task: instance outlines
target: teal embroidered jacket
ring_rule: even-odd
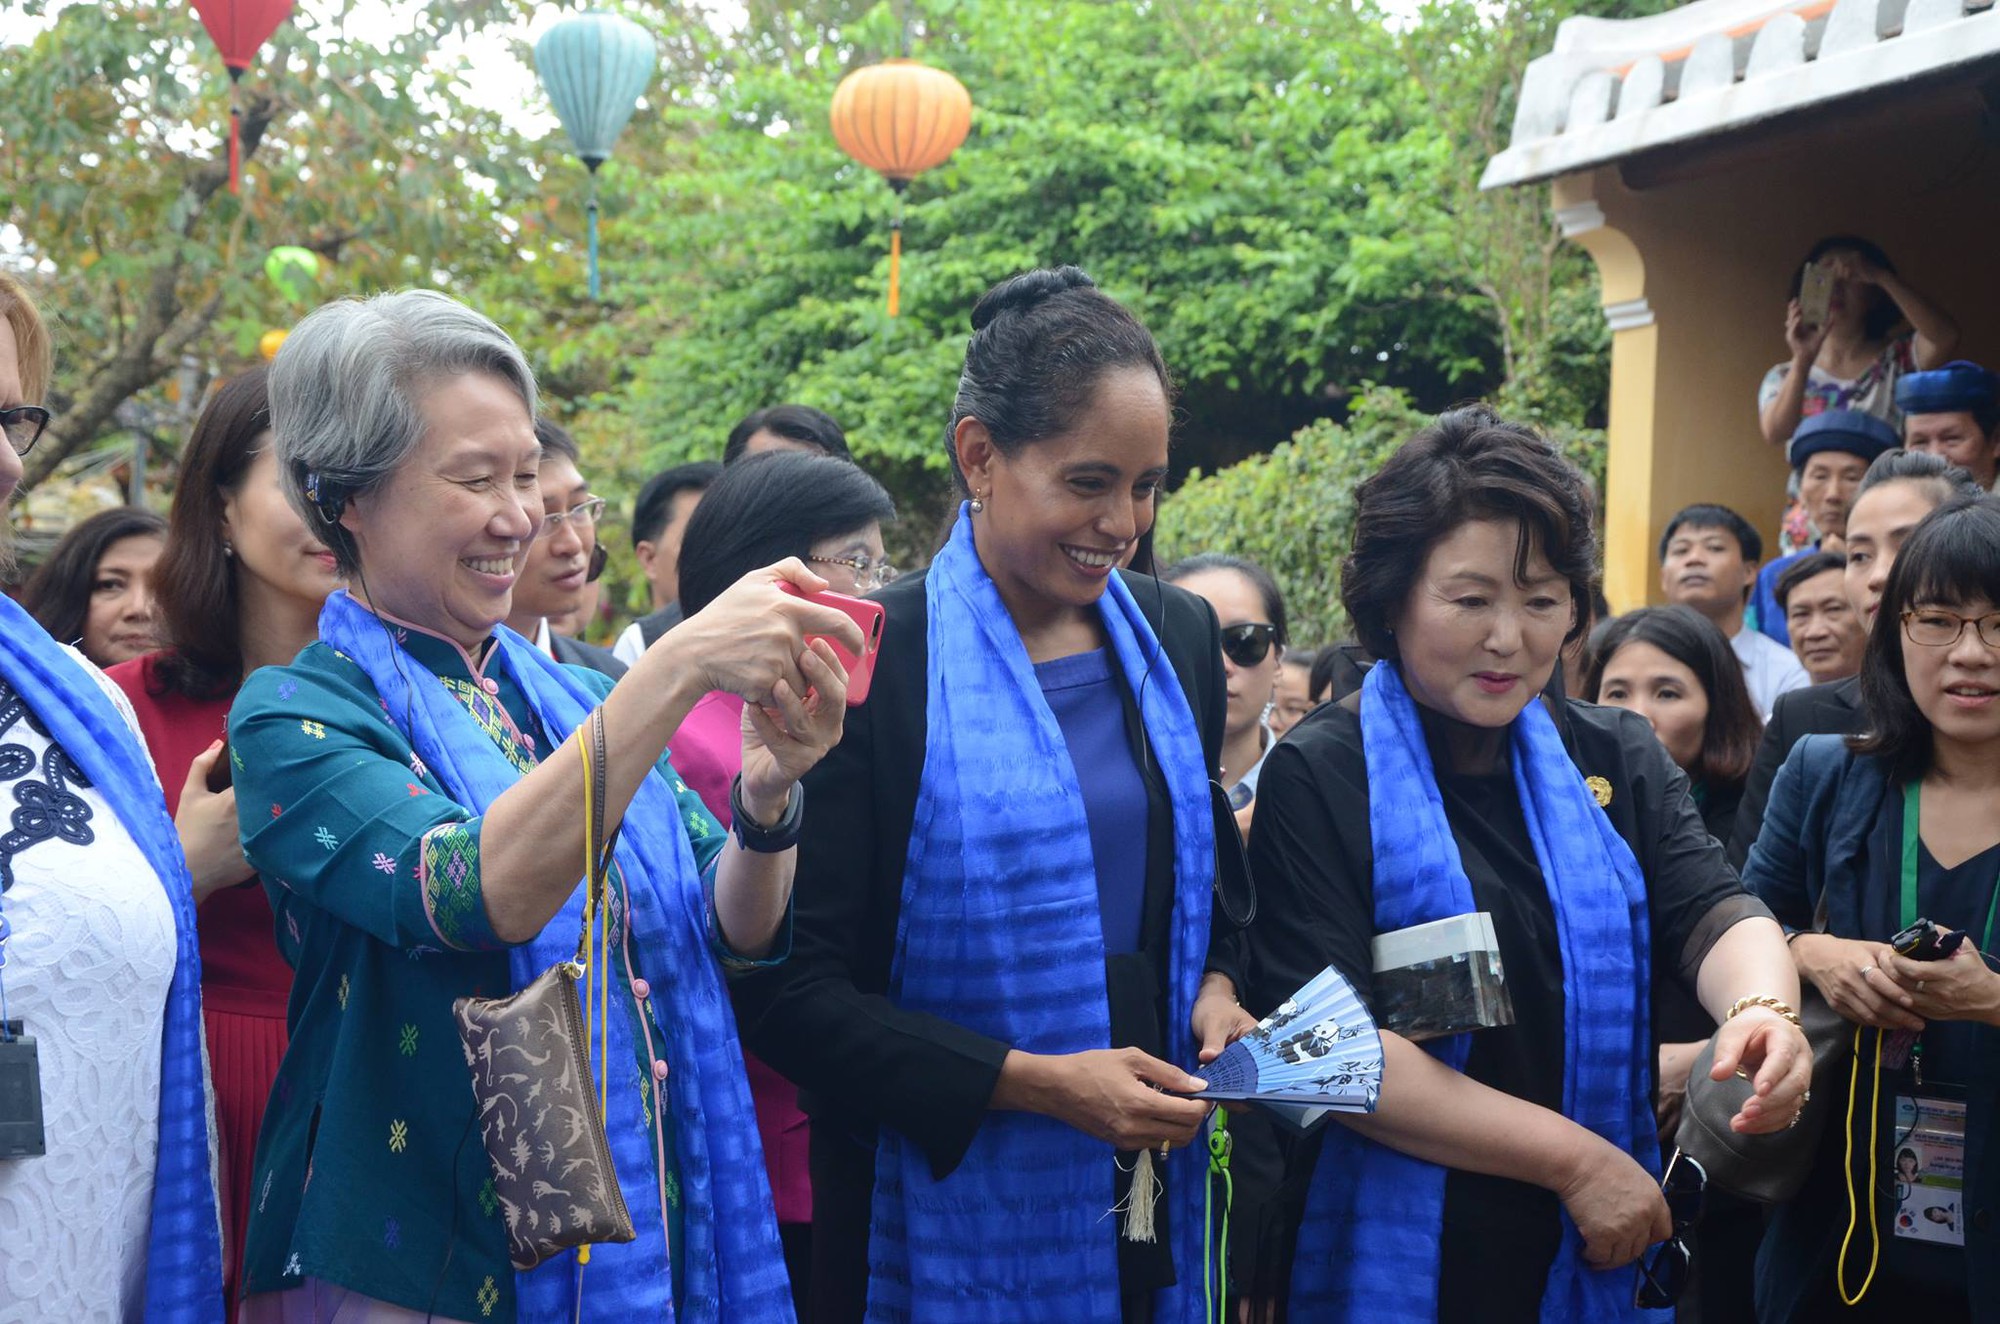
[[[461,996],[499,996],[511,991],[507,950],[488,925],[478,869],[481,816],[450,798],[397,729],[364,672],[327,645],[314,643],[288,667],[260,669],[247,680],[229,715],[229,736],[244,850],[271,895],[281,951],[297,970],[287,1014],[291,1037],[258,1140],[243,1295],[286,1289],[312,1277],[420,1312],[464,1320],[514,1320],[513,1272],[451,1005]],[[476,722],[520,770],[529,771],[549,746],[523,694],[479,668],[450,642],[409,630],[403,640],[409,665],[427,668],[466,703]],[[657,1043],[672,971],[648,969],[643,951],[628,960],[612,935],[614,1014],[653,1017]],[[697,865],[709,882],[727,835],[663,758]],[[636,1060],[613,1067],[609,1089],[639,1089],[653,1118],[654,1062]],[[664,1126],[667,1219],[677,1253],[681,1219],[673,1127]],[[711,947],[731,967],[755,965],[724,948],[710,908]],[[602,693],[613,683],[598,673],[572,668]]]

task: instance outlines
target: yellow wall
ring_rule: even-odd
[[[1667,518],[1687,503],[1718,500],[1746,514],[1774,548],[1787,473],[1781,450],[1762,442],[1754,399],[1764,372],[1788,356],[1782,332],[1788,275],[1815,238],[1832,233],[1857,233],[1881,243],[1906,279],[1947,309],[1964,333],[1956,355],[2000,367],[2000,153],[1981,140],[1980,103],[1970,90],[1948,89],[1919,99],[1915,94],[1812,120],[1785,121],[1670,158],[1628,162],[1557,181],[1553,205],[1569,226],[1603,223],[1573,235],[1599,265],[1606,308],[1630,315],[1641,298],[1651,323],[1614,331],[1606,508],[1606,592],[1617,611],[1657,598],[1655,550]]]

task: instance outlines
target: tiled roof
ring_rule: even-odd
[[[1665,13],[1633,20],[1573,18],[1561,23],[1553,51],[1531,62],[1524,79],[1509,147],[1489,162],[1480,183],[1486,188],[1542,180],[1668,146],[1728,132],[1773,117],[2000,58],[2000,17],[1992,12],[1993,0],[1809,0],[1780,5],[1769,0],[1698,0]]]

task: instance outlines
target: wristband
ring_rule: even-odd
[[[796,781],[791,787],[784,812],[777,823],[768,827],[757,824],[745,808],[742,798],[742,782],[740,772],[731,784],[730,804],[733,834],[741,848],[756,853],[777,854],[793,848],[801,836],[803,821],[803,787]]]

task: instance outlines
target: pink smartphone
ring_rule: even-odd
[[[807,594],[788,581],[780,581],[777,586],[781,591],[817,604],[832,607],[853,619],[860,628],[864,641],[863,651],[858,657],[838,640],[823,635],[808,638],[826,638],[847,672],[847,706],[854,707],[866,702],[883,630],[884,612],[880,604],[830,591]]]

